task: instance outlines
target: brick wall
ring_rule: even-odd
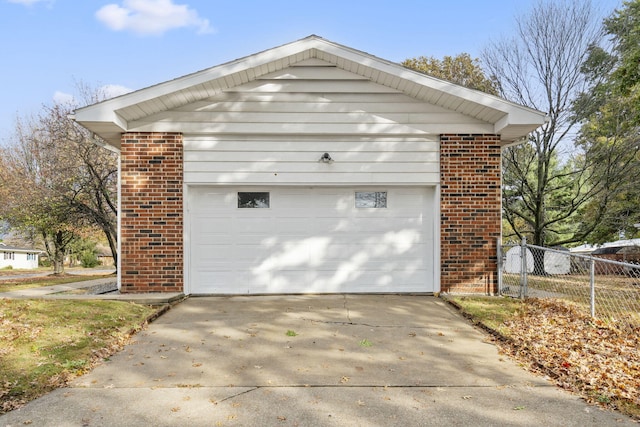
[[[121,293],[160,292],[183,292],[183,153],[182,136],[178,133],[127,133],[122,136],[121,151]],[[500,179],[501,163],[500,137],[496,135],[441,135],[441,288],[443,292],[470,292],[493,293],[497,291],[497,272],[496,243],[500,235],[501,219]]]
[[[183,147],[181,133],[124,133],[121,142],[121,293],[169,292],[183,292]]]
[[[497,264],[496,245],[501,233],[501,151],[499,135],[459,134],[441,135],[441,288],[443,292],[460,293],[472,292],[481,293],[497,293]]]

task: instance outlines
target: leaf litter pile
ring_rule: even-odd
[[[502,350],[530,369],[550,377],[561,387],[580,394],[587,400],[623,412],[640,420],[640,326],[622,322],[595,320],[570,304],[559,301],[528,298],[516,315],[505,321],[507,337],[498,344]]]
[[[143,327],[158,310],[153,308],[119,301],[25,300],[0,299],[0,414],[18,408],[27,402],[56,388],[65,386],[69,380],[90,370],[93,366],[121,349],[133,333]]]

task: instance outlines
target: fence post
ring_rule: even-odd
[[[521,243],[521,249],[520,253],[521,257],[521,268],[520,289],[520,293],[519,298],[526,298],[527,296],[528,277],[527,276],[527,258],[526,237],[523,237]]]
[[[502,295],[503,287],[502,281],[503,279],[502,275],[503,265],[502,252],[501,239],[499,236],[497,239],[497,267],[498,291],[498,295]]]
[[[595,316],[595,260],[591,257],[590,264],[590,305],[591,317],[594,318]]]

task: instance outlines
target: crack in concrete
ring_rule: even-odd
[[[363,326],[375,328],[394,328],[417,329],[435,329],[429,326],[397,325],[377,325],[365,323],[361,323],[349,321],[334,321],[311,319],[303,317],[302,316],[301,320],[308,321],[316,323],[335,324],[357,326]]]
[[[348,296],[344,295],[343,296],[344,303],[343,306],[346,311],[346,316],[348,321],[351,323],[350,313],[349,309],[347,305],[347,297]]]
[[[257,390],[261,388],[265,388],[262,386],[256,386],[248,390],[245,390],[241,392],[224,398],[217,401],[217,403],[224,402],[231,399],[244,395]]]

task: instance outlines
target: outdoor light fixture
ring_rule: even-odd
[[[329,163],[333,161],[333,160],[328,152],[326,152],[321,156],[320,160],[325,163]]]

